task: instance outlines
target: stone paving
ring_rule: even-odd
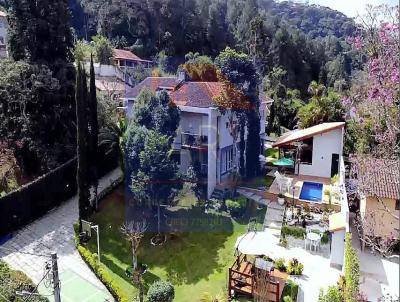
[[[49,261],[49,256],[52,252],[56,252],[58,257],[58,265],[60,274],[68,270],[75,273],[111,297],[107,290],[83,261],[75,247],[73,224],[77,222],[78,218],[78,206],[77,195],[29,225],[17,232],[14,237],[5,243],[0,248],[0,257],[13,268],[24,272],[37,284],[42,278],[46,261]],[[99,180],[98,193],[103,192],[120,181],[122,178],[122,170],[116,169]]]

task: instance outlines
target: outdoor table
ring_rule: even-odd
[[[321,238],[319,234],[312,232],[308,232],[306,238],[312,243],[317,243],[319,242]]]

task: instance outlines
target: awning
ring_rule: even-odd
[[[294,161],[292,159],[286,158],[282,158],[278,160],[273,162],[273,165],[278,166],[286,167],[290,167],[294,166]]]
[[[240,253],[248,255],[254,255],[256,256],[261,255],[265,255],[271,257],[279,257],[283,252],[283,248],[279,244],[279,238],[275,236],[267,230],[260,232],[249,232],[244,235],[240,236],[237,240],[235,246]]]

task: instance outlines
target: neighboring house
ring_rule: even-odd
[[[193,82],[185,80],[185,77],[181,72],[179,77],[149,77],[133,88],[127,90],[124,100],[128,117],[132,115],[132,109],[135,100],[144,87],[154,92],[164,90],[168,92],[173,102],[178,105],[181,112],[181,116],[180,125],[173,145],[175,158],[179,164],[181,171],[186,172],[189,166],[193,164],[197,161],[200,162],[202,175],[207,183],[207,196],[211,196],[216,186],[228,180],[230,172],[233,170],[235,147],[234,149],[233,140],[230,134],[227,114],[222,114],[212,99],[222,94],[223,87],[221,82]],[[267,105],[273,101],[264,99],[260,107],[261,127],[260,137],[265,137],[265,123],[267,111]]]
[[[135,67],[141,65],[147,68],[151,67],[152,63],[152,61],[142,59],[130,51],[126,50],[118,49],[114,49],[113,53],[113,63],[117,66],[124,68]]]
[[[282,135],[272,146],[282,148],[288,150],[292,150],[296,155],[296,159],[295,172],[301,175],[324,177],[329,178],[339,173],[339,162],[343,152],[344,122],[333,122],[331,123],[325,123],[307,128],[290,131]]]
[[[0,58],[4,58],[8,56],[7,47],[7,33],[8,27],[7,16],[5,12],[0,11]]]
[[[119,80],[118,78],[114,77],[102,77],[96,76],[95,84],[98,92],[102,94],[108,98],[108,100],[113,100],[117,101],[122,97],[123,97],[125,93],[126,87],[125,83]]]
[[[359,184],[360,202],[359,209],[361,217],[365,220],[373,220],[365,222],[369,225],[362,229],[368,235],[372,235],[378,237],[393,237],[399,240],[400,188],[400,159],[392,160],[369,158],[361,159],[362,164],[358,164],[355,171],[357,178],[357,183]]]

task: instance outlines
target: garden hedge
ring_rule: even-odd
[[[351,233],[347,233],[345,241],[345,264],[344,262],[345,268],[345,302],[354,302],[358,301],[359,290],[360,268],[360,261],[358,255],[356,251],[352,246]]]
[[[100,280],[107,288],[113,296],[118,302],[131,302],[132,300],[128,295],[113,279],[112,275],[108,272],[108,268],[103,264],[98,262],[97,254],[91,253],[88,249],[83,246],[78,244],[77,247],[80,254],[82,258],[95,274]]]
[[[306,234],[306,229],[305,229],[301,227],[290,226],[284,225],[281,230],[281,235],[284,237],[288,236],[292,236],[298,239],[303,239]],[[322,244],[326,244],[329,242],[328,233],[329,232],[324,232],[322,236],[321,241]],[[311,231],[318,234],[322,233],[318,230],[313,230]]]

